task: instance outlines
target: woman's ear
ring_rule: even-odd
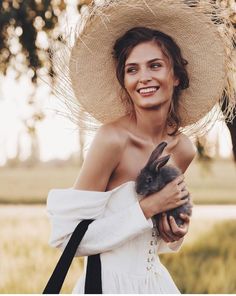
[[[179,78],[175,77],[174,78],[174,85],[175,87],[179,85],[180,83],[180,82]]]

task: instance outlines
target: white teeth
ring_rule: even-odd
[[[153,92],[157,90],[159,88],[153,87],[149,87],[151,88],[140,89],[139,92],[140,94],[145,93]]]

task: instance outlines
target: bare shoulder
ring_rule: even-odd
[[[89,149],[85,159],[79,175],[74,186],[77,189],[84,190],[105,191],[107,187],[110,177],[112,173],[119,164],[125,142],[124,132],[118,123],[116,122],[112,123],[106,124],[100,127],[95,136]]]
[[[188,167],[194,158],[196,154],[196,149],[194,145],[190,139],[185,135],[181,133],[178,137],[178,144],[176,145],[175,154],[177,156],[180,169],[183,171],[181,172],[185,172]]]
[[[96,142],[102,145],[102,146],[107,145],[110,147],[117,149],[121,149],[123,145],[125,140],[124,133],[120,125],[116,122],[110,122],[112,123],[108,123],[101,126],[97,132],[95,138],[94,137],[94,142]]]

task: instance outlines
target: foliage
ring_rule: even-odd
[[[27,102],[32,111],[32,115],[23,121],[24,127],[30,138],[31,142],[31,153],[28,160],[33,167],[39,160],[39,155],[37,131],[37,124],[44,119],[45,115],[43,111],[37,108],[35,96],[38,84],[39,71],[44,68],[44,73],[48,73],[48,79],[52,84],[54,81],[54,67],[51,59],[49,59],[50,47],[51,42],[62,38],[58,28],[58,22],[60,15],[66,8],[66,1],[62,0],[55,0],[51,1],[47,0],[11,0],[13,1],[4,0],[0,2],[0,73],[6,75],[9,69],[13,69],[17,79],[23,75],[27,75],[34,89]],[[91,0],[77,0],[77,8],[79,12],[83,6],[90,4]],[[9,160],[10,164],[19,162],[18,154],[13,160]]]
[[[5,74],[9,66],[13,67],[19,75],[25,72],[25,67],[22,67],[22,64],[32,70],[32,81],[36,83],[37,75],[37,70],[41,68],[45,63],[44,49],[41,48],[38,40],[40,33],[45,32],[49,37],[52,36],[53,30],[58,22],[58,17],[65,8],[64,0],[54,1],[43,0],[39,1],[35,0],[25,0],[27,1],[15,0],[12,1],[2,0],[0,10],[1,11],[0,18],[0,62],[0,71]],[[23,62],[19,66],[19,61]]]

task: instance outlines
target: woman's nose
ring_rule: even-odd
[[[140,75],[139,80],[140,83],[144,83],[144,84],[151,81],[152,80],[152,76],[151,76],[149,71],[145,69],[145,70],[140,71]]]

